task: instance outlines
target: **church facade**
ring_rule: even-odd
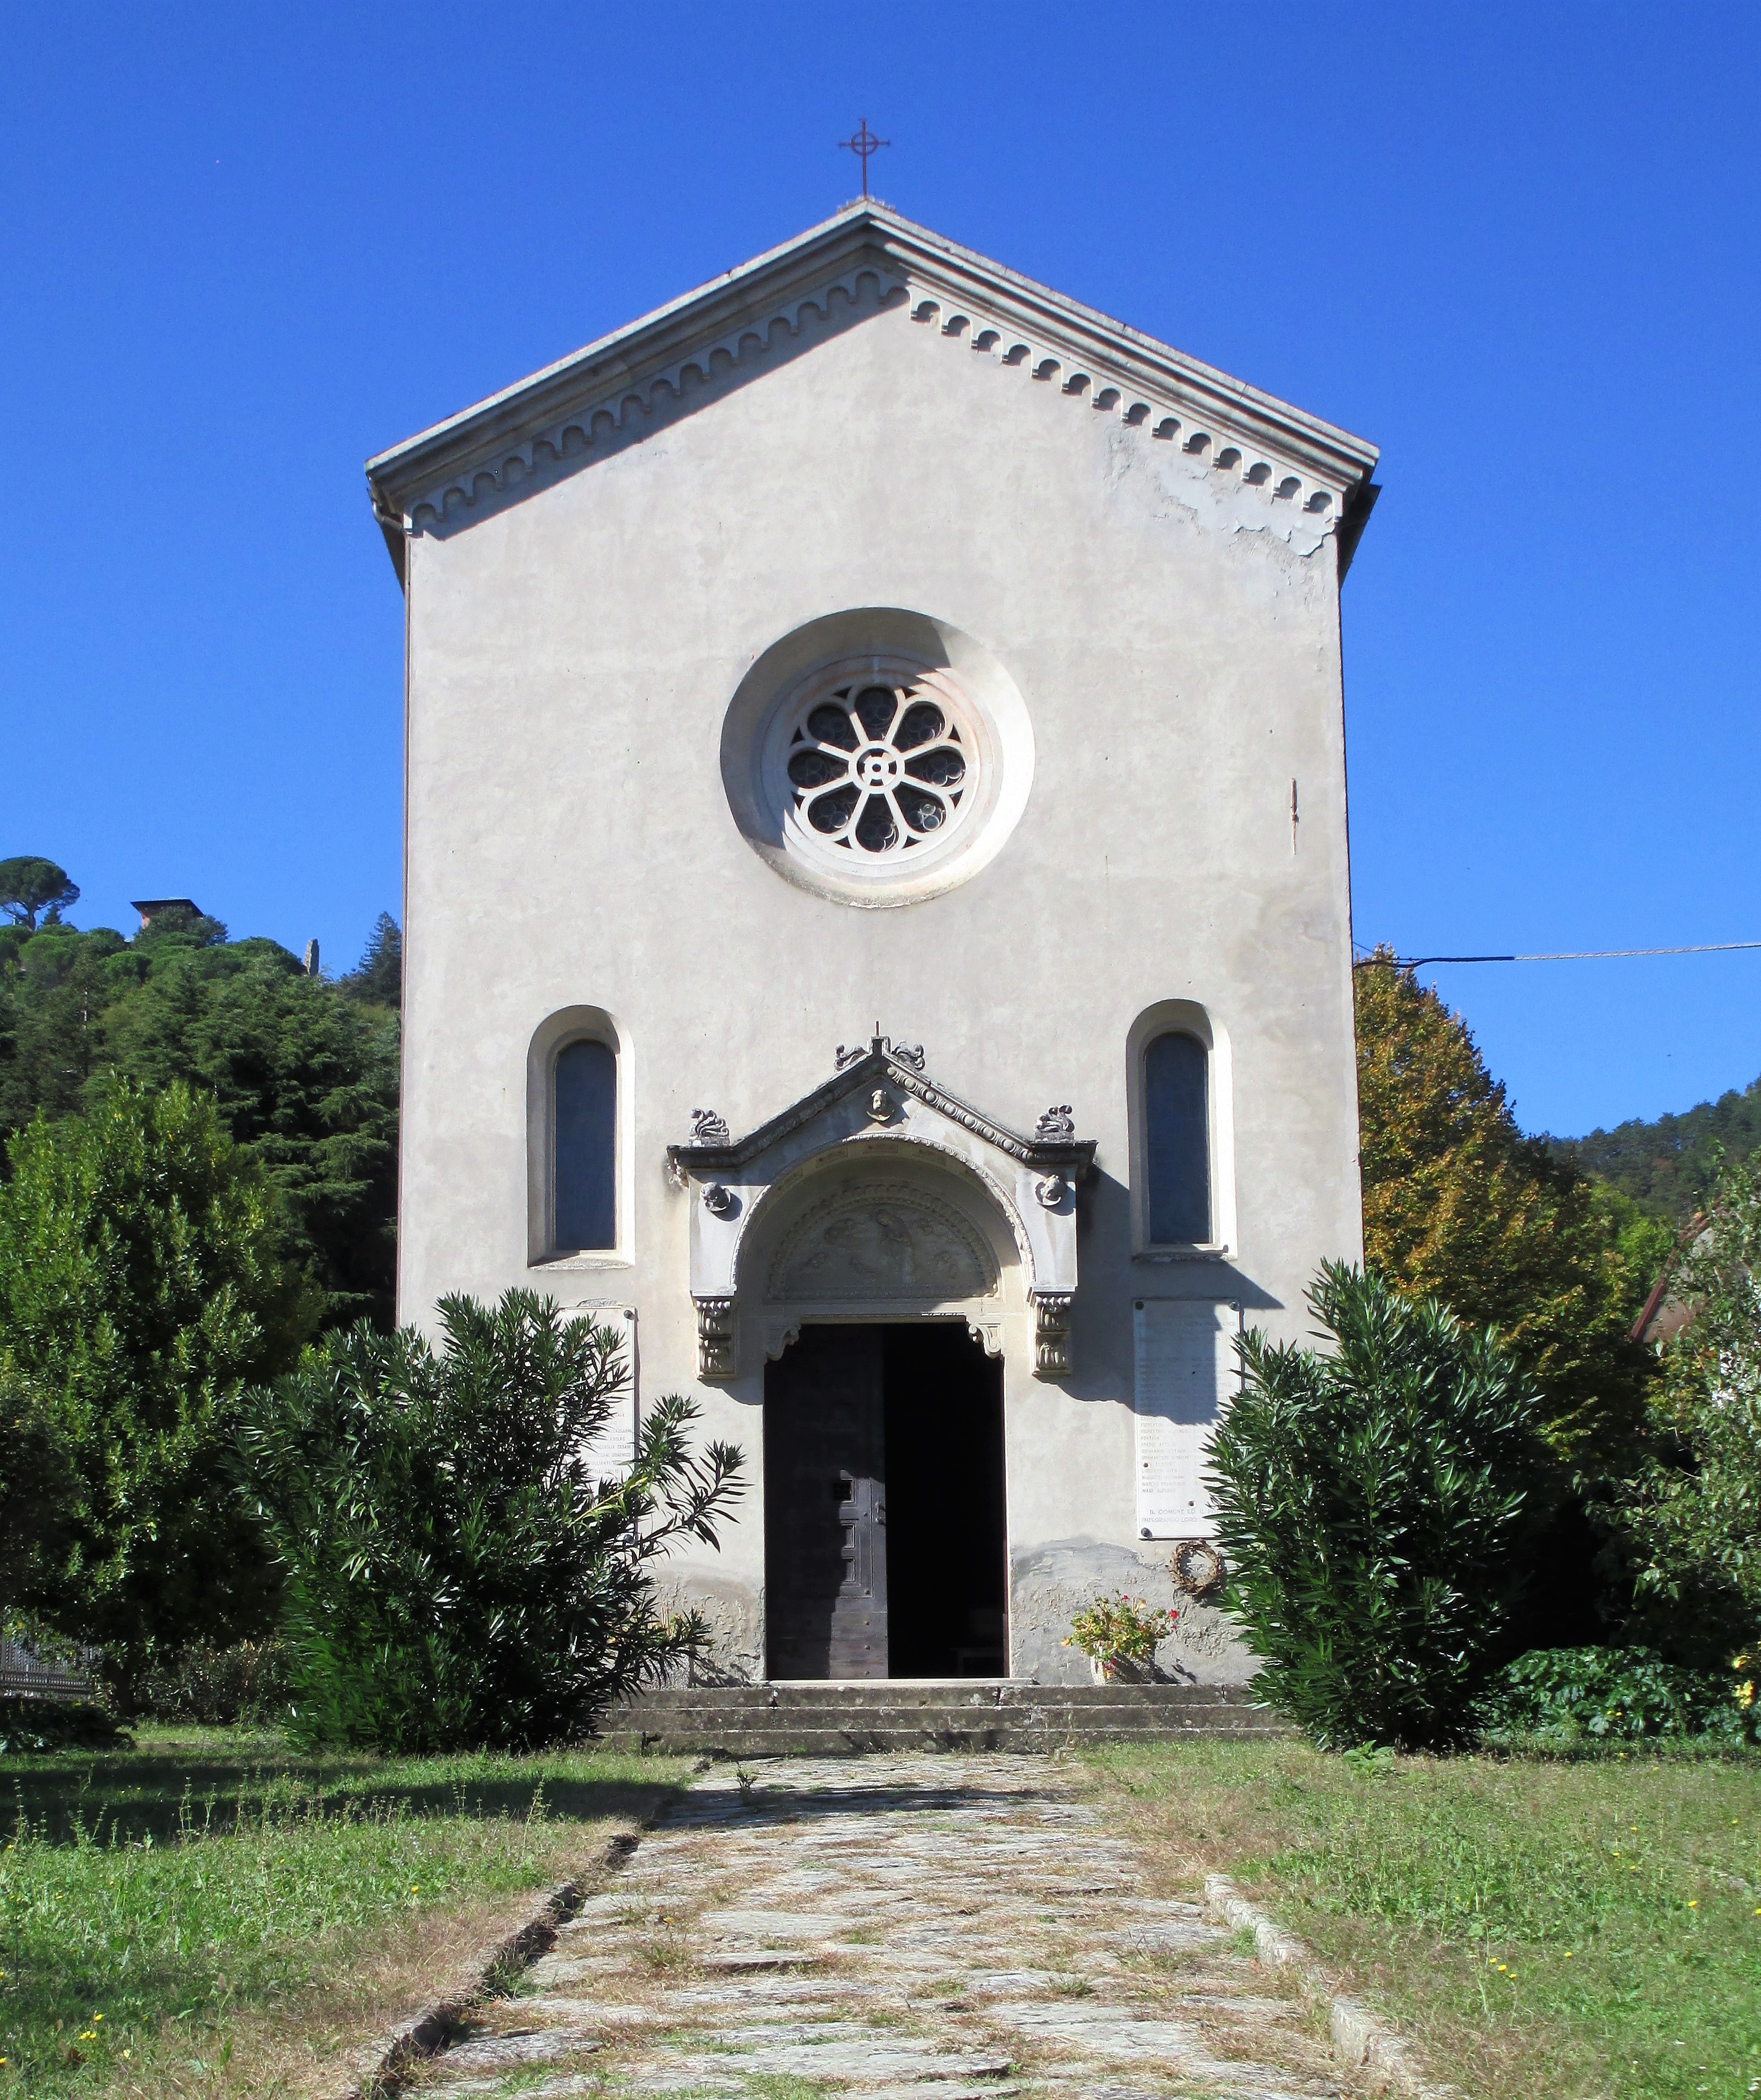
[[[1340,586],[1375,494],[1371,446],[867,202],[369,462],[369,487],[407,598],[406,893],[399,1316],[425,1326],[442,1294],[531,1287],[623,1333],[634,1388],[607,1462],[658,1395],[693,1393],[702,1432],[743,1448],[750,1488],[720,1549],[669,1562],[667,1580],[709,1615],[726,1679],[1087,1676],[1065,1638],[1073,1610],[1117,1586],[1182,1610],[1157,1663],[1170,1674],[1228,1682],[1250,1666],[1216,1607],[1204,1450],[1239,1377],[1232,1341],[1245,1324],[1302,1338],[1304,1287],[1323,1259],[1361,1255],[1340,619]]]

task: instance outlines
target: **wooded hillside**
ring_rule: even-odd
[[[1683,1223],[1702,1206],[1715,1173],[1719,1149],[1732,1160],[1748,1158],[1761,1146],[1761,1078],[1741,1092],[1731,1089],[1715,1101],[1704,1102],[1680,1114],[1666,1114],[1653,1121],[1628,1120],[1610,1131],[1598,1129],[1582,1138],[1545,1140],[1553,1154],[1607,1181],[1647,1212]]]
[[[365,1317],[387,1328],[393,1320],[401,957],[398,926],[383,914],[358,968],[334,981],[307,975],[296,956],[267,938],[230,939],[222,924],[190,911],[162,911],[130,939],[108,928],[82,932],[63,922],[53,902],[43,916],[8,893],[2,898],[13,924],[0,924],[0,1147],[34,1118],[89,1116],[117,1079],[156,1091],[179,1080],[216,1106],[225,1132],[265,1173],[275,1199],[282,1254],[308,1277],[321,1296],[323,1325],[333,1327]]]

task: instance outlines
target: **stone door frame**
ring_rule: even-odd
[[[1068,1108],[1048,1109],[1031,1139],[984,1115],[925,1077],[922,1051],[876,1034],[865,1050],[840,1051],[836,1076],[739,1141],[711,1110],[695,1112],[696,1141],[668,1148],[671,1178],[689,1196],[689,1284],[697,1319],[699,1379],[732,1383],[780,1353],[803,1319],[895,1321],[958,1314],[993,1354],[1005,1351],[1041,1379],[1068,1374],[1070,1314],[1077,1285],[1077,1185],[1092,1168],[1094,1141],[1076,1140]],[[813,1205],[851,1214],[843,1241],[830,1230],[799,1263],[776,1264]],[[873,1216],[860,1216],[866,1189]]]

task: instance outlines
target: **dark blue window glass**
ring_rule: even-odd
[[[616,1057],[610,1047],[598,1041],[582,1040],[567,1044],[557,1056],[553,1082],[553,1134],[554,1243],[559,1251],[603,1250],[615,1246]]]
[[[1145,1160],[1147,1178],[1149,1238],[1154,1243],[1209,1242],[1212,1238],[1208,1126],[1208,1050],[1189,1035],[1169,1032],[1152,1039],[1144,1057]]]

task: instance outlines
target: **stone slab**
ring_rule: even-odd
[[[760,1763],[743,1790],[732,1769],[712,1766],[645,1838],[612,1886],[594,1899],[590,1935],[573,1928],[532,1972],[539,1995],[491,2008],[478,2034],[427,2067],[425,2089],[468,2097],[490,2071],[535,2071],[578,2051],[597,2053],[588,2089],[632,2095],[744,2096],[765,2080],[818,2080],[852,2100],[1032,2098],[1036,2100],[1327,2100],[1341,2092],[1324,2040],[1199,1906],[1146,1886],[1144,1864],[1077,1797],[1071,1767],[1051,1758],[915,1755]]]

